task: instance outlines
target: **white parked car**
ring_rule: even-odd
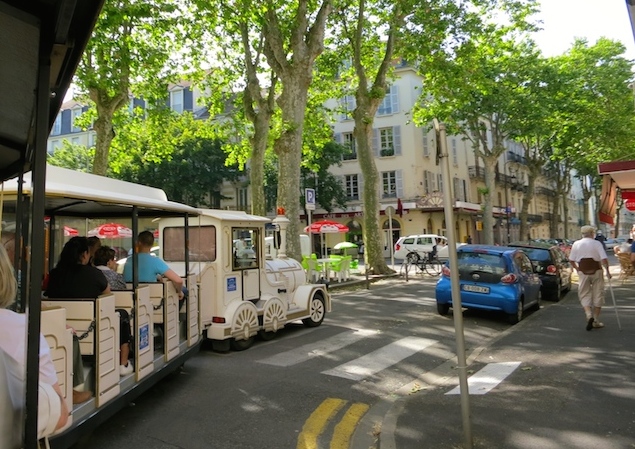
[[[420,259],[425,257],[432,251],[435,244],[437,252],[436,257],[441,261],[447,260],[449,256],[448,246],[448,242],[446,237],[434,234],[422,234],[420,235],[413,235],[402,237],[396,242],[394,255],[395,259],[404,259],[409,258],[410,262],[415,263]],[[458,243],[457,248],[465,244],[463,243]]]
[[[446,237],[433,234],[423,234],[419,235],[412,235],[399,238],[394,247],[394,255],[395,259],[404,259],[408,258],[411,262],[416,262],[420,259],[425,257],[428,253],[432,252],[434,247],[436,246],[437,254],[442,249],[447,246],[447,241]],[[447,248],[446,250],[446,259],[447,257]]]

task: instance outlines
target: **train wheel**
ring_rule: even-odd
[[[264,341],[269,341],[275,338],[277,332],[260,330],[259,332],[258,330],[258,338]]]
[[[241,351],[245,350],[249,348],[253,345],[255,341],[255,337],[253,336],[245,340],[236,340],[235,338],[231,339],[230,344],[232,350],[237,351]]]
[[[309,317],[302,320],[303,324],[308,327],[316,327],[320,325],[324,319],[326,311],[325,308],[325,302],[321,295],[316,294],[311,300],[310,304]]]
[[[254,306],[250,303],[246,303],[238,309],[234,316],[232,328],[232,335],[233,337],[230,344],[233,351],[242,351],[252,346],[255,340],[255,331],[259,326],[257,314]]]

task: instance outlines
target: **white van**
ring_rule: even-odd
[[[273,236],[265,237],[265,259],[273,259],[277,257],[278,249],[274,245]],[[311,240],[309,236],[305,234],[300,234],[301,252],[302,256],[310,256],[311,252]]]

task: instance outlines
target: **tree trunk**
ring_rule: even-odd
[[[278,206],[285,206],[285,215],[290,221],[287,233],[287,255],[301,261],[300,233],[302,229],[300,218],[300,184],[303,125],[307,100],[308,86],[311,80],[299,75],[285,80],[282,95],[277,99],[282,112],[283,131],[274,143],[274,150],[279,157],[278,192],[277,198]]]
[[[364,207],[363,221],[364,225],[363,239],[364,245],[364,259],[367,272],[375,274],[385,274],[394,272],[387,265],[383,253],[381,231],[379,225],[379,176],[375,162],[372,146],[372,119],[370,122],[363,120],[361,110],[357,109],[355,116],[354,136],[356,140],[358,158],[364,181],[362,195]]]
[[[530,229],[528,223],[528,215],[529,207],[534,197],[535,186],[536,176],[529,171],[528,177],[528,181],[527,190],[524,196],[521,211],[520,218],[521,222],[520,229],[520,239],[525,240],[530,234]]]
[[[111,97],[106,93],[98,89],[89,89],[89,95],[91,99],[95,104],[97,116],[93,126],[96,133],[96,144],[94,161],[93,166],[93,174],[106,176],[109,168],[109,151],[111,143],[115,136],[113,118],[116,112],[128,102],[128,92],[121,92]]]
[[[266,216],[266,204],[264,190],[264,162],[268,141],[271,116],[262,111],[259,111],[254,122],[254,135],[252,138],[252,150],[250,168],[250,185],[252,202],[251,207],[251,213],[255,215]]]
[[[495,187],[496,187],[495,178],[496,173],[495,169],[498,158],[490,155],[484,156],[482,157],[484,165],[484,172],[486,191],[484,196],[483,215],[483,231],[484,243],[490,245],[494,245],[493,231],[494,227],[493,206]]]

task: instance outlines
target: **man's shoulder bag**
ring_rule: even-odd
[[[601,270],[601,266],[600,262],[595,260],[592,258],[582,258],[578,264],[580,270],[583,274],[588,275],[593,275],[596,271]]]

